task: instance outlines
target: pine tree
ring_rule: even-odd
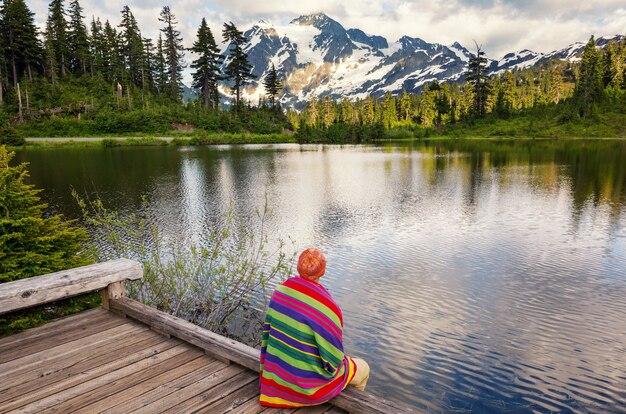
[[[155,86],[158,93],[164,93],[165,90],[169,82],[167,71],[165,52],[163,47],[163,43],[162,38],[160,33],[159,36],[156,47],[155,56],[154,70]]]
[[[206,22],[206,18],[203,18],[197,33],[197,39],[189,50],[197,54],[199,58],[192,62],[191,67],[194,69],[192,86],[200,91],[203,104],[206,108],[210,108],[217,109],[219,102],[217,87],[220,79],[219,66],[223,59],[217,46],[212,33]]]
[[[387,128],[391,128],[397,120],[397,115],[395,98],[391,94],[390,92],[387,92],[384,97],[382,103],[382,110],[383,108],[382,117],[383,125]]]
[[[422,92],[420,99],[419,112],[423,128],[431,128],[435,126],[437,122],[437,106],[438,88],[438,84],[434,83],[435,84],[428,84]]]
[[[69,8],[70,21],[68,27],[67,39],[69,55],[69,67],[70,71],[76,74],[80,73],[84,74],[88,73],[90,59],[89,42],[87,31],[84,21],[83,10],[78,0],[71,0]]]
[[[103,26],[99,18],[97,19],[93,16],[91,24],[90,60],[90,65],[91,75],[93,76],[97,74],[103,74],[105,70],[105,61],[104,56],[105,50],[105,42],[103,30]]]
[[[282,85],[279,79],[274,63],[272,63],[271,68],[265,78],[263,83],[266,93],[270,98],[270,103],[272,108],[276,108],[276,98],[282,87]]]
[[[600,64],[600,53],[597,49],[595,40],[593,34],[584,49],[580,69],[580,74],[576,84],[574,95],[578,103],[580,115],[587,118],[593,111],[594,104],[600,100],[603,92],[602,81],[602,76]]]
[[[9,165],[14,155],[7,151],[6,147],[0,145],[0,186],[3,190],[0,194],[0,283],[85,265],[90,261],[83,253],[83,244],[87,238],[86,231],[72,226],[72,221],[64,221],[60,215],[51,216],[44,214],[47,205],[40,203],[39,190],[24,182],[28,175],[25,164],[14,166]]]
[[[320,111],[323,125],[327,128],[331,126],[335,122],[336,114],[335,107],[333,102],[329,96],[325,96],[321,104],[321,109]]]
[[[363,125],[373,125],[375,122],[375,100],[371,96],[367,96],[361,103],[361,121]]]
[[[33,78],[33,67],[40,66],[41,60],[42,52],[34,22],[34,14],[27,6],[24,0],[5,0],[0,9],[0,18],[1,23],[0,27],[4,52],[10,70],[7,71],[15,87],[24,73],[28,75],[29,80],[32,82]]]
[[[144,46],[142,37],[136,20],[129,7],[125,5],[121,11],[122,19],[119,25],[120,30],[119,34],[121,41],[122,60],[126,73],[126,80],[137,86],[143,86],[144,77],[142,71],[144,60]]]
[[[306,115],[305,118],[305,125],[310,127],[314,127],[318,126],[318,121],[320,117],[318,110],[318,103],[317,98],[313,97],[306,107],[305,111]]]
[[[483,117],[486,113],[488,93],[489,93],[488,77],[486,74],[486,66],[487,60],[485,56],[485,52],[476,44],[477,51],[476,54],[470,54],[468,65],[468,70],[465,75],[466,76],[466,80],[472,87],[474,96],[472,109],[475,116],[478,117]]]
[[[559,67],[555,65],[552,65],[549,70],[549,86],[547,91],[549,100],[554,103],[558,103],[562,100],[563,96],[563,78],[562,73]]]
[[[107,20],[104,25],[103,38],[103,44],[104,44],[102,56],[104,69],[104,76],[107,81],[115,83],[122,82],[125,71],[122,58],[122,53],[120,45],[120,40],[116,30]]]
[[[412,103],[411,98],[407,91],[403,89],[400,101],[400,118],[405,122],[410,120],[411,116],[412,108]]]
[[[44,34],[44,56],[45,60],[44,67],[44,72],[46,72],[50,79],[50,81],[53,85],[56,83],[58,70],[58,63],[56,59],[55,47],[54,43],[53,34],[53,30],[49,19],[46,26],[46,30]]]
[[[48,31],[51,38],[51,42],[54,48],[55,59],[59,67],[61,77],[65,75],[68,69],[69,51],[67,32],[67,23],[66,21],[63,0],[52,0],[49,6],[49,10],[47,26]]]
[[[439,85],[436,80],[432,83],[437,83],[439,87],[437,93],[436,103],[437,115],[437,125],[442,125],[447,122],[451,109],[451,104],[450,89],[448,84],[446,83]]]
[[[144,49],[142,67],[142,87],[147,88],[153,91],[155,86],[154,79],[155,47],[154,47],[152,39],[148,38],[143,38],[143,45]]]
[[[251,71],[252,67],[249,63],[247,54],[243,50],[248,40],[239,29],[231,22],[229,23],[224,23],[224,27],[222,33],[225,41],[230,43],[228,50],[230,59],[225,69],[225,78],[233,81],[233,88],[235,91],[235,108],[238,109],[240,105],[240,100],[241,90],[249,80],[255,78]]]
[[[494,106],[494,112],[500,117],[507,118],[512,114],[515,103],[515,93],[514,95],[515,85],[511,72],[507,70],[500,78],[499,86],[496,88],[496,98]]]
[[[164,6],[161,12],[159,20],[166,25],[160,30],[164,35],[163,46],[166,58],[168,77],[167,92],[170,97],[176,101],[181,101],[182,77],[182,70],[184,67],[183,56],[184,58],[184,49],[182,45],[182,38],[180,32],[176,28],[177,22],[175,17],[171,12],[169,6]]]
[[[340,114],[339,118],[340,122],[351,125],[356,125],[358,122],[358,116],[355,116],[356,112],[351,102],[346,98],[342,98],[340,105]]]

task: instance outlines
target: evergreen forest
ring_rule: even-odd
[[[427,83],[420,93],[402,93],[336,101],[327,96],[311,99],[302,111],[280,107],[281,80],[274,66],[262,82],[267,95],[258,102],[247,102],[242,90],[254,79],[245,49],[249,39],[231,22],[223,23],[222,34],[227,46],[221,49],[204,17],[200,22],[191,49],[184,48],[178,21],[169,6],[163,6],[158,20],[159,34],[155,39],[144,37],[129,5],[122,8],[119,22],[103,21],[95,16],[88,21],[78,0],[51,0],[44,30],[36,27],[34,15],[24,0],[5,0],[0,7],[0,134],[3,143],[19,145],[24,137],[121,136],[159,135],[202,136],[227,133],[281,134],[278,140],[306,142],[365,142],[383,138],[424,137],[435,135],[460,136],[566,137],[570,136],[625,137],[626,103],[626,39],[610,43],[600,50],[591,36],[579,61],[552,60],[540,66],[487,75],[485,53],[478,45],[461,83]],[[183,71],[187,66],[192,74],[191,90],[181,83]]]

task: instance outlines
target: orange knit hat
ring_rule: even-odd
[[[297,268],[299,276],[307,279],[311,278],[315,279],[324,275],[326,268],[326,260],[324,254],[320,250],[313,248],[309,248],[304,250],[299,257]]]

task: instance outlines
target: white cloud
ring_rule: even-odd
[[[598,36],[626,33],[626,8],[623,0],[589,0],[585,2],[574,2],[567,0],[343,0],[300,0],[296,2],[281,0],[215,0],[211,3],[201,0],[181,0],[169,5],[179,21],[185,47],[191,46],[202,17],[206,18],[217,39],[221,39],[221,31],[224,21],[232,21],[242,29],[261,19],[283,24],[300,15],[320,12],[324,12],[347,28],[359,28],[368,33],[386,36],[391,42],[404,35],[422,38],[426,41],[447,44],[457,41],[470,49],[475,41],[481,44],[489,57],[497,58],[508,52],[526,49],[547,53],[578,41],[586,41],[591,34]],[[128,3],[111,1],[81,0],[87,21],[94,15],[117,25],[120,19],[120,10],[127,3],[140,24],[143,36],[156,38],[161,25],[157,18],[164,3],[151,0],[136,0]],[[36,15],[37,23],[43,28],[49,2],[45,0],[26,0]]]

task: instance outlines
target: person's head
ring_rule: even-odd
[[[297,268],[299,276],[310,281],[316,282],[324,275],[326,268],[326,260],[324,255],[320,250],[313,248],[308,248],[301,253],[299,257]]]

